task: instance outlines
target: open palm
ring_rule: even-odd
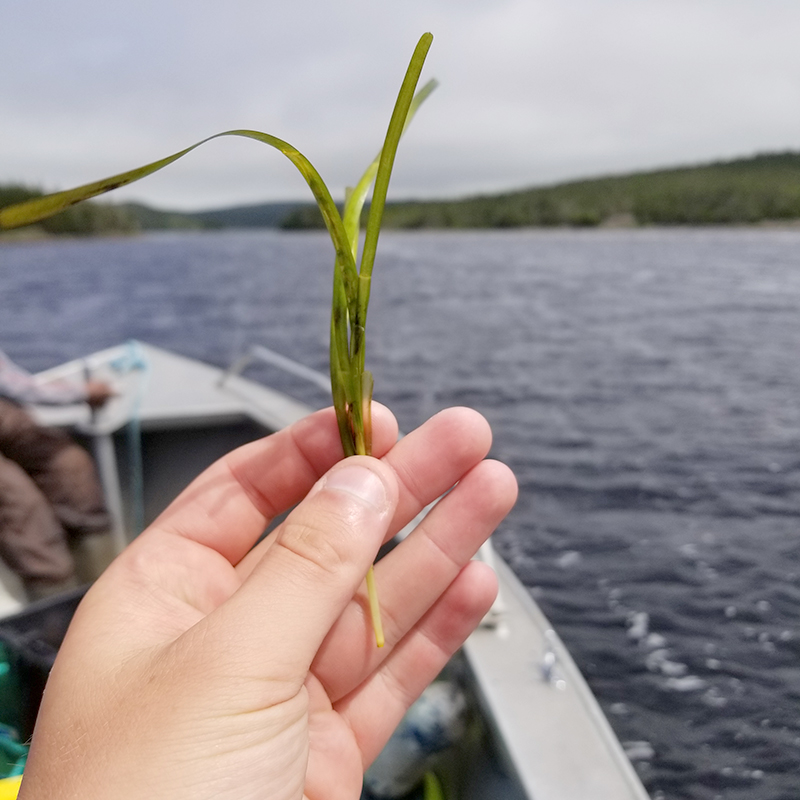
[[[484,458],[490,446],[489,428],[480,416],[463,408],[443,412],[398,442],[396,423],[388,411],[375,407],[374,458],[358,457],[343,461],[333,411],[319,412],[286,430],[235,451],[205,472],[120,556],[88,592],[68,632],[46,690],[19,798],[102,798],[358,798],[364,769],[376,757],[402,716],[488,609],[497,587],[486,565],[469,560],[513,504],[517,487],[508,469]],[[375,567],[387,645],[376,648],[362,583],[379,546],[444,492],[449,492],[406,539]],[[271,519],[296,506],[270,536],[255,545]]]

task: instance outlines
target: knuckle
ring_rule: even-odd
[[[300,520],[286,519],[276,543],[316,571],[326,573],[337,573],[353,561],[352,532],[347,522],[343,520],[317,515]]]

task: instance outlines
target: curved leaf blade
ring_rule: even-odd
[[[381,152],[366,229],[366,233],[359,274],[362,278],[359,288],[365,293],[359,292],[357,323],[362,326],[365,324],[367,307],[369,299],[369,282],[372,272],[389,183],[399,141],[405,128],[417,84],[429,49],[432,43],[433,37],[429,32],[421,37],[413,55],[400,89]]]
[[[350,301],[352,315],[356,314],[357,270],[341,217],[327,187],[318,172],[303,154],[286,141],[259,131],[243,129],[236,129],[212,135],[174,154],[134,169],[71,189],[47,195],[0,209],[0,230],[16,228],[48,218],[76,204],[135,182],[164,168],[211,140],[228,136],[244,137],[262,142],[278,150],[292,162],[306,181],[314,196],[327,227],[336,252],[337,261],[341,266],[346,292]]]
[[[208,140],[204,140],[172,155],[139,168],[71,189],[50,194],[0,209],[0,229],[11,229],[41,221],[83,201],[132,183],[157,171],[185,155]]]
[[[381,156],[381,150],[375,157],[354,188],[348,190],[343,217],[345,229],[353,251],[354,259],[357,255],[358,239],[361,214],[372,183],[377,173]],[[402,134],[407,130],[419,107],[436,88],[439,82],[432,78],[427,84],[415,94],[407,115],[403,128]]]

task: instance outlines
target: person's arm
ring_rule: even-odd
[[[96,381],[81,382],[59,381],[41,383],[31,374],[9,359],[4,353],[0,350],[0,396],[22,405],[66,405],[87,402],[95,408],[104,404],[113,393],[106,384]]]
[[[397,443],[397,425],[387,409],[374,406],[374,457],[344,459],[332,408],[234,452],[207,470],[112,564],[86,595],[65,638],[46,688],[19,800],[165,798],[357,800],[364,772],[409,707],[483,617],[496,595],[496,578],[485,564],[470,559],[514,503],[517,485],[507,467],[485,458],[491,441],[488,426],[477,413],[458,408],[439,414]],[[374,567],[387,641],[381,650],[375,646],[363,579],[381,544],[414,518],[421,509],[444,494],[422,523]],[[297,505],[271,536],[255,545],[270,519]]]

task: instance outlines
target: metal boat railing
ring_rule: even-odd
[[[222,375],[218,385],[222,388],[231,377],[240,376],[243,371],[255,361],[269,364],[313,384],[326,392],[330,393],[331,389],[330,377],[278,353],[262,345],[252,345],[247,352],[237,359],[233,363]]]

